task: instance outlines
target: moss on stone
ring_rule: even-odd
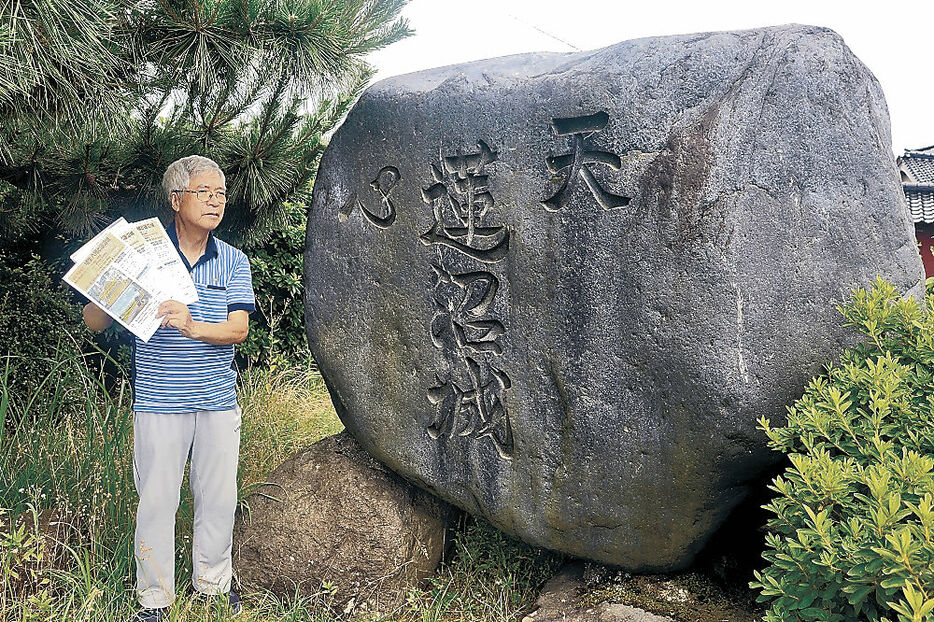
[[[634,606],[659,615],[669,616],[680,622],[743,622],[761,619],[764,609],[755,602],[755,593],[743,584],[725,584],[704,572],[692,571],[663,575],[635,575],[619,572],[590,589],[580,597],[583,605],[594,606],[603,603],[616,603]]]

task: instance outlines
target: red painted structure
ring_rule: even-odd
[[[934,225],[926,223],[917,223],[915,227],[916,235],[924,267],[925,277],[930,277],[934,276]]]

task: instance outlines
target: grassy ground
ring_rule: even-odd
[[[0,586],[0,621],[115,621],[128,619],[137,608],[133,592],[133,530],[136,496],[131,475],[132,423],[127,382],[105,383],[81,360],[59,360],[54,372],[28,395],[10,395],[9,380],[16,371],[16,361],[0,359]],[[423,589],[412,590],[406,610],[393,616],[399,620],[438,621],[515,620],[534,599],[536,588],[553,573],[561,559],[507,538],[483,522],[471,522],[455,538],[455,555]],[[241,499],[283,460],[314,441],[341,429],[321,380],[312,369],[274,366],[244,374],[240,391],[243,418],[240,475]],[[227,619],[221,607],[188,594],[190,571],[191,498],[184,484],[177,531],[178,596],[170,620],[217,621]],[[268,594],[246,594],[243,622],[334,620],[323,600],[292,599],[286,602]],[[35,525],[50,522],[58,524],[52,538],[38,533]]]
[[[343,427],[335,413],[322,378],[310,367],[305,369],[274,363],[268,369],[254,370],[242,376],[238,396],[244,414],[241,431],[241,450],[239,474],[241,496],[263,481],[266,475],[287,458],[318,440],[341,431]]]

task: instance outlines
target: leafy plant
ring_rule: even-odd
[[[45,575],[43,546],[40,535],[27,527],[26,520],[19,525],[9,525],[8,529],[0,532],[0,609],[6,609],[6,600],[18,598],[24,600],[37,594],[50,582]],[[5,511],[0,509],[0,519]]]
[[[50,372],[57,358],[76,354],[87,332],[84,328],[79,307],[73,304],[61,284],[52,280],[50,266],[34,255],[25,257],[0,251],[0,271],[4,275],[0,282],[0,375],[8,377],[5,385],[10,392],[25,396],[33,392]]]
[[[934,297],[929,286],[924,309],[912,298],[902,299],[892,285],[878,278],[870,289],[856,289],[850,302],[839,309],[847,322],[869,338],[866,342],[844,352],[840,361],[810,383],[803,396],[789,409],[786,426],[773,428],[765,417],[759,421],[773,449],[788,454],[790,465],[769,487],[778,495],[765,507],[775,515],[768,522],[765,557],[769,564],[750,585],[762,591],[759,600],[770,602],[765,621],[809,621],[892,620],[918,622],[934,619],[934,605]]]
[[[249,337],[237,349],[238,356],[253,364],[269,364],[276,355],[297,363],[310,357],[305,334],[303,294],[303,263],[306,217],[304,204],[286,204],[286,222],[264,242],[250,244],[242,248],[250,260],[257,310],[251,317]]]

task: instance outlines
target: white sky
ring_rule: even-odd
[[[370,56],[370,60],[378,70],[377,79],[428,68],[522,52],[588,50],[639,37],[749,28],[790,23],[813,24],[833,28],[880,81],[887,100],[892,125],[893,151],[900,156],[905,149],[934,146],[934,2],[914,0],[897,2],[855,2],[783,0],[708,1],[658,0],[472,0],[463,3],[450,0],[412,0],[403,12],[416,34]]]

